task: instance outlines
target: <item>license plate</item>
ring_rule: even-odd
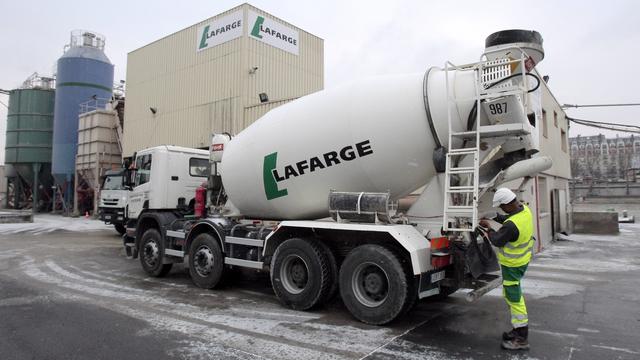
[[[106,215],[104,216],[105,220],[110,220],[111,219],[111,215]]]
[[[434,283],[443,280],[445,277],[445,271],[441,271],[436,273],[431,274],[431,282]]]

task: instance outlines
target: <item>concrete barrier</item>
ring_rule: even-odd
[[[611,235],[619,233],[618,214],[617,212],[573,212],[573,233],[598,234],[607,234]]]
[[[33,222],[33,215],[31,210],[21,211],[23,210],[2,210],[0,213],[0,224],[15,223],[28,223]]]

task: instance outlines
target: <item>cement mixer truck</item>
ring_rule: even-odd
[[[499,275],[492,274],[491,247],[476,227],[483,212],[489,210],[492,193],[500,185],[510,181],[522,188],[529,177],[552,166],[550,158],[538,156],[538,124],[541,117],[540,80],[534,68],[543,58],[542,37],[536,31],[506,30],[490,35],[479,61],[465,65],[446,64],[423,73],[378,77],[311,94],[274,109],[235,136],[214,134],[210,151],[211,173],[206,186],[206,213],[193,216],[148,209],[127,225],[126,254],[139,259],[144,270],[152,276],[165,276],[175,262],[185,264],[195,285],[213,289],[226,279],[230,267],[249,268],[269,272],[274,293],[285,306],[305,311],[329,301],[337,292],[353,317],[368,324],[386,324],[408,312],[419,299],[443,297],[463,288],[470,289],[466,298],[472,301],[500,284]],[[398,207],[399,201],[419,190],[417,200],[407,208]]]

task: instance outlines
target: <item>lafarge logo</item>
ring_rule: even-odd
[[[263,179],[265,194],[268,201],[288,195],[288,191],[286,188],[280,189],[278,184],[288,179],[306,175],[336,165],[347,162],[373,154],[373,149],[369,140],[365,140],[354,145],[348,145],[339,150],[328,152],[318,156],[314,156],[308,159],[304,159],[293,164],[288,164],[278,168],[277,163],[278,152],[275,152],[265,156],[263,164]]]
[[[273,20],[260,15],[250,10],[248,11],[248,23],[250,27],[249,36],[257,40],[293,54],[298,55],[299,53],[299,46],[298,31]]]
[[[243,35],[243,11],[237,11],[237,12],[230,14],[198,27],[198,38],[197,51],[201,51],[213,47],[240,37]]]

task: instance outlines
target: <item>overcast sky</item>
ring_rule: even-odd
[[[421,72],[434,65],[439,66],[448,60],[460,64],[476,61],[482,52],[485,37],[495,31],[514,28],[538,30],[544,38],[545,59],[538,67],[539,71],[550,76],[549,86],[560,103],[582,104],[640,102],[640,76],[637,71],[640,53],[640,1],[556,1],[339,1],[278,1],[254,0],[251,4],[324,39],[325,53],[325,89],[344,82],[379,74]],[[242,3],[238,1],[111,1],[103,3],[82,1],[2,1],[0,13],[0,89],[16,88],[34,71],[47,75],[51,74],[72,29],[92,30],[106,35],[106,54],[115,65],[115,81],[126,78],[126,57],[128,52]],[[569,116],[591,120],[638,124],[640,107],[619,108],[573,109],[567,111]],[[570,136],[604,133],[612,137],[616,134],[572,124]],[[4,149],[4,130],[6,125],[6,108],[0,104],[0,147]],[[7,105],[8,97],[0,94],[0,101]],[[0,162],[4,163],[4,151],[0,149]]]

